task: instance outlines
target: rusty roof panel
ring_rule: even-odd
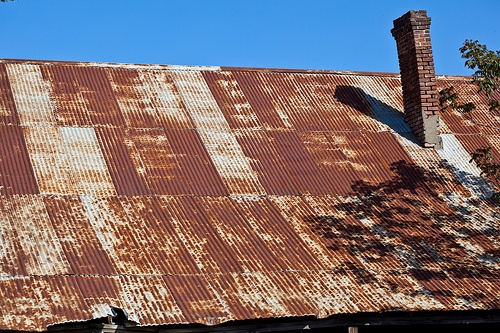
[[[273,139],[269,132],[258,130],[251,130],[247,131],[239,131],[235,133],[237,139],[245,155],[250,158],[250,164],[257,174],[259,181],[267,194],[271,194],[284,195],[288,194],[295,195],[300,193],[288,169],[284,166],[282,157],[277,153]],[[281,168],[277,168],[278,164]]]
[[[454,78],[438,80],[438,89],[446,88],[452,86],[459,97],[458,102],[460,103],[473,102],[477,107],[473,114],[472,119],[467,115],[454,110],[449,110],[446,112],[442,113],[443,120],[453,133],[462,134],[486,134],[497,135],[500,127],[500,115],[498,111],[490,112],[487,98],[484,92],[478,92],[477,86],[471,83],[471,78]]]
[[[166,135],[164,131],[160,129],[130,129],[129,136],[138,154],[131,154],[130,157],[134,164],[136,170],[142,170],[142,174],[146,181],[152,194],[190,194],[189,186],[177,161],[176,156],[170,146]]]
[[[62,138],[62,143],[65,150],[66,158],[70,168],[71,176],[74,182],[77,193],[82,194],[88,194],[100,196],[117,194],[116,192],[99,145],[95,132],[93,128],[60,127],[59,131]]]
[[[7,74],[6,65],[2,63],[0,66],[0,124],[5,125],[12,124],[19,125],[19,117],[16,108],[8,75]]]
[[[203,143],[198,132],[194,130],[167,130],[165,132],[180,168],[182,170],[183,176],[190,188],[189,194],[200,195],[227,195],[228,191],[224,183]]]
[[[220,109],[227,121],[231,129],[262,129],[262,126],[256,114],[234,76],[232,72],[202,72],[203,76],[207,83]]]
[[[141,166],[133,163],[138,161],[138,153],[131,139],[129,130],[123,128],[109,127],[96,127],[95,132],[112,181],[117,194],[122,195],[134,195],[147,194],[151,193],[144,177]]]
[[[11,223],[11,218],[9,210],[9,203],[3,195],[0,199],[0,255],[1,265],[0,278],[6,278],[14,276],[28,276],[25,263],[25,257],[20,243],[18,239],[17,231],[14,224]]]
[[[12,241],[17,242],[20,246],[20,255],[23,260],[28,275],[45,275],[64,274],[68,273],[69,265],[65,256],[59,240],[57,237],[44,204],[42,198],[38,196],[15,196],[6,201],[4,206],[11,226],[15,230],[16,236]]]
[[[289,122],[287,115],[276,109],[269,91],[269,87],[265,81],[263,73],[255,72],[233,71],[233,75],[238,85],[241,89],[246,97],[252,109],[256,113],[259,122],[263,128],[267,130],[280,129],[286,129],[292,126]]]
[[[238,264],[234,267],[228,266],[229,271],[242,271],[246,272],[253,271],[273,270],[283,268],[280,266],[281,256],[270,249],[266,245],[265,239],[268,235],[259,232],[253,228],[251,219],[258,219],[263,215],[256,215],[238,210],[238,205],[234,201],[229,198],[197,198],[196,202],[200,205],[210,224],[222,241],[221,243],[232,252],[235,252],[232,256]]]
[[[75,70],[74,66],[39,66],[44,80],[50,87],[52,101],[56,120],[59,125],[64,126],[90,126],[92,123],[82,92],[75,75]]]
[[[37,182],[26,145],[25,138],[21,127],[10,125],[0,125],[0,194],[4,195],[21,194],[32,194],[39,193]]]
[[[133,233],[141,230],[142,225],[146,230],[135,236],[141,245],[141,251],[147,260],[153,260],[155,265],[157,274],[195,274],[200,272],[199,268],[183,242],[183,236],[178,234],[174,217],[168,207],[175,203],[167,198],[157,197],[135,197],[121,198],[120,202],[131,223],[130,227],[127,231],[134,237]]]
[[[282,161],[282,166],[291,177],[298,188],[299,194],[309,194],[318,195],[328,193],[328,189],[322,178],[321,172],[313,159],[308,153],[297,132],[293,131],[268,131],[275,150]]]
[[[79,92],[84,102],[92,124],[107,126],[111,125],[116,126],[124,126],[125,122],[124,117],[120,110],[120,108],[110,82],[107,69],[98,67],[84,66],[74,66],[74,80],[78,83]]]
[[[470,155],[464,146],[470,149],[472,145],[468,144],[464,145],[463,143],[472,142],[476,142],[475,146],[478,147],[477,142],[486,141],[479,136],[469,136],[446,134],[441,135],[443,141],[444,149],[438,151],[442,158],[444,159],[453,166],[453,170],[459,182],[463,184],[468,189],[472,196],[477,197],[490,197],[493,191],[492,187],[486,179],[481,176],[482,171],[474,164],[470,162]]]
[[[495,157],[499,157],[498,117],[487,114],[484,97],[477,98],[480,116],[471,121],[452,111],[443,114],[442,131],[444,150],[421,149],[404,121],[400,79],[394,75],[333,72],[202,68],[108,64],[0,61],[0,329],[44,330],[48,325],[110,317],[114,306],[128,312],[129,319],[143,326],[198,323],[212,325],[231,320],[312,315],[322,318],[341,313],[400,311],[487,309],[499,307],[499,253],[498,206],[488,198],[494,188],[469,161],[471,152],[480,146],[492,145]],[[453,83],[460,92],[472,97],[476,90],[466,78],[438,77],[440,88]]]
[[[172,214],[172,223],[181,240],[200,270],[205,273],[227,273],[234,270],[238,271],[242,271],[242,265],[236,255],[237,250],[228,245],[215,226],[211,224],[210,217],[207,215],[213,213],[205,211],[195,199],[190,197],[162,197],[162,206]],[[196,224],[191,222],[196,220]]]
[[[162,276],[128,276],[120,276],[120,284],[124,293],[126,294],[127,306],[126,310],[129,311],[128,315],[131,320],[141,323],[147,323],[148,326],[153,325],[161,325],[166,322],[173,323],[188,323],[188,321],[184,316],[180,307],[167,286],[166,282]]]
[[[46,312],[48,308],[44,308],[45,302],[41,302],[34,288],[28,287],[33,285],[36,278],[32,277],[24,277],[20,278],[3,279],[0,285],[0,294],[2,298],[2,305],[0,308],[0,315],[2,319],[0,322],[1,329],[10,330],[13,328],[20,328],[31,331],[41,331],[48,323],[46,317]]]
[[[47,196],[43,197],[43,201],[55,232],[55,234],[60,241],[62,249],[70,267],[69,272],[73,274],[103,274],[108,275],[115,274],[116,272],[111,261],[99,240],[99,236],[94,232],[89,219],[86,214],[83,204],[79,196],[74,195],[68,196]]]
[[[152,101],[154,97],[150,95],[146,85],[142,82],[139,71],[133,70],[127,70],[116,68],[108,69],[108,75],[113,88],[113,92],[125,121],[126,127],[137,128],[157,128],[161,127],[161,122]]]
[[[222,299],[207,281],[205,276],[193,275],[165,275],[163,277],[176,302],[189,323],[199,323],[207,325],[214,325],[232,319],[229,311],[228,304],[224,303]]]
[[[165,128],[178,129],[191,129],[196,128],[192,120],[186,109],[183,101],[170,73],[166,71],[141,71],[141,79],[143,83],[142,87],[148,95]]]

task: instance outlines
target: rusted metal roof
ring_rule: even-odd
[[[400,77],[391,74],[195,67],[20,61],[4,60],[0,62],[0,329],[40,331],[53,324],[83,321],[112,315],[111,307],[124,309],[132,320],[143,326],[197,323],[212,325],[232,320],[313,315],[322,318],[337,314],[390,311],[493,309],[500,307],[500,232],[498,206],[488,199],[494,189],[470,161],[470,153],[483,145],[493,146],[495,155],[500,157],[500,115],[488,113],[484,99],[475,100],[481,107],[474,122],[453,111],[442,114],[443,151],[420,148],[403,119]],[[477,95],[468,77],[438,77],[439,86],[453,85],[469,98]]]

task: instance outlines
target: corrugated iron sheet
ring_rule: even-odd
[[[12,61],[0,61],[0,329],[40,331],[51,325],[113,316],[112,307],[124,309],[139,326],[198,323],[212,325],[231,320],[312,315],[322,318],[341,313],[396,311],[486,309],[497,308],[500,295],[500,247],[498,206],[488,199],[493,187],[469,161],[471,151],[490,144],[497,159],[500,155],[499,116],[489,114],[483,97],[476,98],[480,112],[473,121],[451,110],[442,116],[444,151],[421,149],[404,121],[400,81],[396,75],[303,71]],[[438,77],[440,88],[451,84],[469,98],[477,95],[467,78]]]

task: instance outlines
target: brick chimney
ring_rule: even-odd
[[[403,93],[405,119],[418,139],[424,147],[442,148],[442,141],[439,135],[439,103],[434,68],[433,56],[430,35],[430,19],[427,15],[425,10],[411,10],[394,21],[394,27],[391,32],[396,41],[397,46]]]

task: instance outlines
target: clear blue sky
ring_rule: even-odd
[[[437,74],[467,75],[471,72],[464,68],[458,49],[466,38],[478,40],[494,50],[500,50],[500,0],[463,1],[429,0],[416,1],[396,0],[360,1],[310,0],[18,0],[11,3],[0,3],[0,58],[158,64],[323,69],[382,72],[399,72],[395,44],[390,32],[393,20],[411,9],[426,9],[432,20],[431,31]]]

